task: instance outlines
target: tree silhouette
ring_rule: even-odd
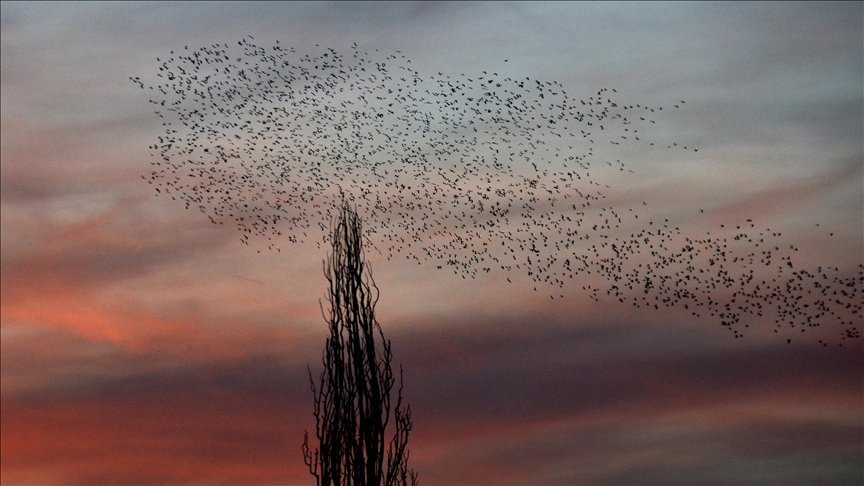
[[[318,448],[310,448],[308,431],[304,438],[303,448],[304,460],[319,485],[394,485],[417,484],[417,473],[407,467],[408,456],[407,441],[412,425],[409,405],[403,406],[401,367],[395,408],[391,407],[391,395],[395,382],[392,366],[391,342],[385,338],[374,313],[379,294],[364,256],[361,221],[354,208],[344,201],[330,224],[332,250],[324,264],[324,272],[329,284],[327,299],[330,305],[329,317],[321,305],[330,332],[323,354],[324,371],[320,375],[320,383],[317,387],[310,367],[309,376],[314,398],[314,410]],[[387,449],[385,465],[385,431],[391,419],[391,410],[396,429]]]

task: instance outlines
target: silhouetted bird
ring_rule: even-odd
[[[611,100],[608,87],[585,99],[571,98],[557,81],[508,78],[485,72],[477,76],[420,73],[404,55],[362,52],[355,42],[346,55],[329,48],[305,55],[280,46],[260,48],[250,36],[234,47],[218,43],[158,60],[158,83],[148,89],[165,97],[151,100],[167,128],[154,145],[153,169],[146,177],[159,195],[168,194],[207,215],[213,224],[235,224],[245,245],[253,238],[266,238],[277,252],[284,243],[325,242],[333,211],[344,199],[352,202],[363,219],[368,243],[388,259],[397,257],[420,263],[427,261],[469,279],[493,271],[520,272],[555,291],[583,274],[604,278],[607,295],[638,308],[682,307],[698,317],[713,317],[739,337],[753,319],[771,316],[777,324],[806,329],[828,322],[839,323],[843,338],[860,338],[864,265],[855,276],[830,268],[811,273],[792,263],[791,252],[770,244],[781,236],[767,229],[742,231],[692,237],[634,213],[634,208],[604,203],[612,188],[590,171],[597,161],[622,173],[626,164],[599,156],[601,146],[627,144],[655,145],[640,130],[655,123],[652,114],[663,109]],[[585,285],[591,297],[599,300],[603,289]],[[139,77],[129,79],[144,90]],[[623,218],[624,207],[634,218]],[[683,150],[673,141],[668,148]]]

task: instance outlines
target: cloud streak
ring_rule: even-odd
[[[660,352],[593,359],[578,351],[627,338],[619,332],[586,332],[548,328],[543,339],[525,335],[520,325],[505,331],[493,322],[474,322],[471,335],[459,330],[392,335],[406,372],[406,387],[416,419],[412,456],[430,482],[467,484],[503,482],[622,484],[672,481],[674,477],[715,478],[709,482],[794,482],[809,459],[834,468],[829,478],[841,482],[855,477],[858,446],[864,433],[858,409],[862,399],[860,351],[831,352],[809,346],[739,349],[675,356]],[[128,376],[94,379],[85,387],[32,390],[3,400],[3,423],[4,469],[22,475],[43,471],[66,483],[144,482],[289,483],[308,481],[297,459],[302,430],[311,426],[311,400],[304,363],[275,348],[266,352],[252,343],[245,345],[248,355],[231,358],[215,355],[203,360],[147,369]],[[141,356],[119,356],[104,364],[129,369]]]

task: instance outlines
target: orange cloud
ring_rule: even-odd
[[[303,428],[307,426],[308,418],[292,415],[293,410],[281,401],[212,389],[196,395],[176,390],[135,397],[133,401],[115,397],[104,400],[78,400],[30,405],[5,402],[2,409],[3,484],[11,484],[309,484],[311,477],[303,464],[300,449]]]

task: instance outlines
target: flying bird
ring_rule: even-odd
[[[842,339],[860,339],[864,264],[856,272],[825,267],[813,272],[792,259],[795,247],[781,249],[781,233],[755,227],[695,235],[665,221],[653,221],[646,201],[634,208],[610,203],[615,189],[605,166],[622,173],[626,163],[604,156],[610,146],[653,147],[659,140],[648,131],[664,107],[618,101],[616,88],[603,88],[588,96],[572,97],[558,81],[503,76],[485,71],[477,75],[420,72],[402,53],[366,52],[354,42],[345,54],[329,47],[306,53],[282,46],[261,47],[249,36],[234,44],[214,44],[157,59],[156,81],[148,87],[166,129],[150,147],[155,158],[146,179],[160,196],[168,195],[209,218],[212,223],[236,227],[242,244],[265,238],[269,249],[280,251],[285,244],[326,243],[332,214],[346,200],[363,218],[366,243],[384,257],[431,265],[468,280],[491,272],[520,273],[553,297],[584,276],[599,277],[605,286],[583,286],[592,299],[610,298],[638,309],[683,308],[695,316],[716,321],[740,339],[751,322],[773,319],[777,329],[803,331],[829,323],[836,325]],[[672,141],[667,150],[697,152]],[[139,77],[129,77],[141,90],[146,87]]]

